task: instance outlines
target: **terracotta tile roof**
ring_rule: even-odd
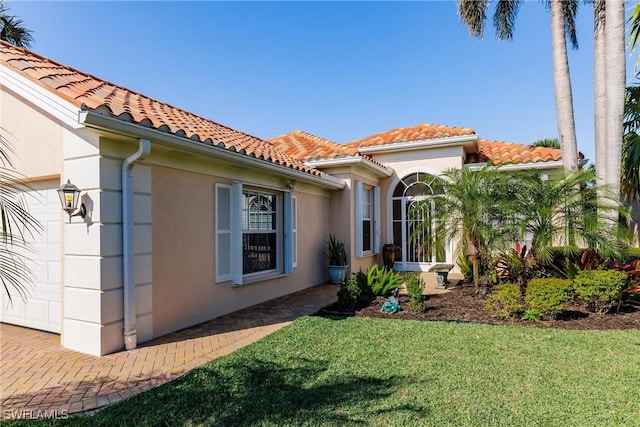
[[[561,150],[552,148],[542,147],[535,147],[519,144],[479,139],[478,142],[478,152],[467,156],[466,163],[491,163],[497,165],[504,164],[545,162],[552,161],[558,161],[562,159]]]
[[[470,128],[451,127],[447,126],[421,123],[419,125],[408,128],[396,128],[357,140],[345,145],[358,148],[398,143],[418,141],[449,137],[469,135],[475,135],[475,131]]]
[[[357,149],[350,147],[298,130],[269,139],[268,141],[277,147],[281,151],[294,158],[305,161],[359,155]]]
[[[297,130],[268,140],[286,154],[294,158],[301,160],[305,162],[309,161],[331,159],[336,159],[348,157],[357,157],[365,159],[374,164],[382,168],[387,169],[384,165],[367,155],[360,154],[357,149],[341,144],[301,131]]]
[[[205,143],[245,154],[245,155],[319,176],[323,176],[324,172],[305,166],[302,161],[291,157],[280,151],[268,142],[164,103],[53,61],[29,51],[0,41],[0,63],[22,75],[83,110],[92,110],[118,118],[124,121],[136,123]]]

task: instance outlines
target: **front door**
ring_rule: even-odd
[[[436,230],[433,216],[434,204],[430,203],[440,192],[428,184],[430,175],[419,173],[406,176],[396,187],[392,201],[393,219],[393,241],[396,248],[395,261],[395,269],[402,271],[426,271],[436,263],[451,262],[452,257],[450,243],[440,244],[434,244]]]

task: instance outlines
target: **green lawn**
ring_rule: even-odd
[[[640,331],[565,331],[443,322],[424,322],[354,318],[339,320],[305,317],[261,341],[194,370],[180,379],[105,409],[92,416],[73,417],[58,424],[83,425],[200,425],[239,426],[281,425],[466,426],[637,426],[640,422]]]

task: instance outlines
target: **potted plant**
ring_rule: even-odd
[[[390,270],[393,270],[395,259],[396,246],[392,243],[383,245],[382,250],[382,255],[383,263],[384,267]]]
[[[328,261],[329,267],[329,274],[331,283],[338,284],[342,283],[346,279],[347,261],[347,256],[343,242],[336,239],[334,235],[330,235],[329,239],[326,243],[327,246],[325,255]]]

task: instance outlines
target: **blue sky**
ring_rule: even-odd
[[[549,13],[539,1],[527,1],[521,6],[514,41],[497,41],[489,22],[482,40],[472,38],[457,17],[455,1],[388,2],[52,2],[10,1],[11,13],[20,16],[35,35],[34,51],[57,61],[234,128],[266,139],[294,130],[301,130],[342,143],[397,127],[409,127],[421,122],[473,128],[483,138],[528,144],[537,139],[557,136],[553,91]],[[578,15],[579,50],[569,52],[579,150],[593,161],[593,9],[583,5]],[[636,57],[628,61],[629,76]]]

